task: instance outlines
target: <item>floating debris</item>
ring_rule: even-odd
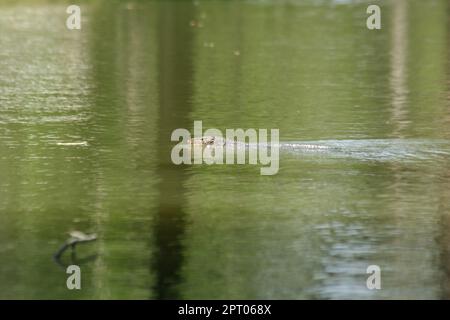
[[[193,20],[190,21],[190,26],[192,27],[203,28],[203,23],[199,21]]]
[[[215,46],[214,42],[204,42],[204,47],[214,48]]]
[[[89,235],[79,231],[71,231],[69,234],[70,236],[55,254],[54,257],[58,260],[65,251],[70,247],[74,250],[75,250],[75,246],[80,243],[90,242],[96,240],[97,238],[96,234],[89,234]]]
[[[239,50],[235,50],[234,53],[235,56],[239,56],[240,55],[240,51]]]
[[[56,145],[61,146],[88,146],[88,142],[84,141],[80,142],[60,142],[56,143]]]

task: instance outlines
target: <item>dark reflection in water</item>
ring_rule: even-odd
[[[186,217],[184,210],[186,199],[185,182],[186,176],[185,167],[173,165],[170,158],[171,150],[171,145],[167,143],[170,139],[172,131],[178,128],[189,128],[188,116],[191,110],[193,74],[192,55],[192,29],[186,28],[193,14],[193,7],[190,3],[180,2],[175,6],[170,3],[161,2],[158,6],[159,19],[158,36],[159,49],[158,53],[159,63],[158,75],[159,93],[159,120],[158,143],[159,165],[158,169],[159,177],[158,189],[159,193],[159,204],[153,231],[155,238],[156,252],[154,266],[157,278],[155,287],[157,299],[175,299],[180,298],[178,286],[181,279],[180,274],[183,261],[183,240],[185,231]]]

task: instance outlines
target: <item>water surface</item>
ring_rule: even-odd
[[[82,1],[82,30],[70,31],[65,28],[65,1],[0,1],[0,298],[114,299],[217,298],[267,299],[344,298],[353,299],[450,298],[450,81],[449,10],[447,1],[381,1],[383,29],[370,32],[365,26],[369,1],[204,1],[187,2],[105,1]],[[170,133],[177,128],[192,128],[194,120],[202,120],[204,128],[278,128],[286,150],[280,153],[280,171],[274,176],[261,176],[257,165],[174,166],[170,160]],[[52,257],[72,229],[98,233],[98,241],[78,247],[74,256],[67,252],[58,265]],[[67,290],[65,267],[69,264],[78,264],[82,271],[82,291]],[[366,289],[366,267],[375,264],[382,268],[382,290]],[[299,142],[329,145],[331,150],[307,151],[295,147]]]

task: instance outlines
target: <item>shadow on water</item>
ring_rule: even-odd
[[[188,116],[191,109],[192,83],[193,68],[191,59],[192,35],[191,30],[187,28],[193,7],[190,3],[169,3],[161,2],[158,9],[160,22],[158,31],[159,53],[159,96],[160,100],[159,109],[159,133],[158,137],[159,145],[159,199],[158,210],[154,227],[156,254],[153,267],[156,274],[155,299],[175,299],[180,297],[177,287],[180,281],[180,270],[183,263],[183,247],[182,240],[186,224],[183,208],[183,182],[187,175],[183,168],[172,164],[170,160],[170,135],[174,129],[188,126]]]

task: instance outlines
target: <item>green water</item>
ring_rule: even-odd
[[[79,2],[82,12],[82,30],[68,30],[65,26],[67,1],[0,1],[0,298],[110,299],[221,298],[265,299],[344,298],[450,298],[450,65],[449,6],[448,1],[378,1],[382,11],[382,30],[366,29],[368,1],[224,1],[126,2],[99,0]],[[192,128],[194,120],[202,120],[204,128],[279,128],[281,142],[319,142],[335,147],[333,151],[311,152],[291,149],[280,153],[280,171],[274,176],[260,176],[258,165],[213,165],[175,166],[170,162],[171,132],[177,128]],[[72,229],[98,234],[98,241],[78,246],[74,255],[66,251],[58,265],[52,257]],[[82,290],[67,290],[65,265],[78,264],[82,272]],[[367,266],[380,265],[382,290],[367,290]],[[86,146],[60,145],[73,142],[87,142]]]

